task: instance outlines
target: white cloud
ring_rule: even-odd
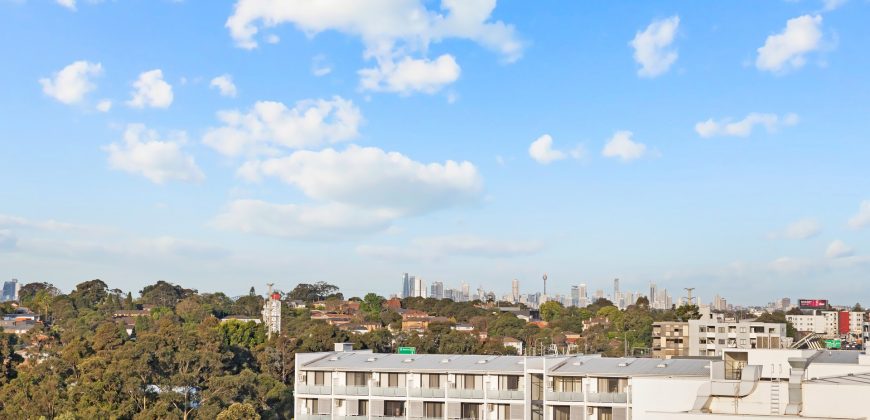
[[[135,241],[133,248],[137,254],[150,255],[154,255],[164,257],[176,257],[181,256],[190,258],[205,259],[225,258],[231,254],[228,250],[222,247],[207,243],[176,238],[171,236],[161,236],[154,238],[148,238]]]
[[[0,251],[8,251],[16,249],[17,245],[18,239],[14,233],[9,230],[5,229],[0,229]]]
[[[666,19],[656,20],[649,24],[644,31],[637,32],[635,38],[629,43],[634,49],[634,60],[642,66],[638,71],[638,75],[644,77],[655,77],[667,72],[678,57],[678,52],[670,47],[674,40],[680,21],[679,16],[673,16]]]
[[[854,255],[854,250],[842,241],[840,240],[833,240],[829,245],[826,250],[825,257],[833,259],[847,257]]]
[[[726,136],[745,137],[750,135],[755,126],[763,126],[769,133],[776,132],[780,127],[791,126],[798,123],[799,117],[793,113],[786,114],[781,117],[775,114],[765,113],[750,113],[744,119],[734,122],[730,122],[730,118],[717,121],[710,119],[702,122],[698,122],[695,126],[695,131],[702,137]]]
[[[271,34],[266,37],[266,42],[270,44],[276,44],[280,43],[280,38],[279,36],[274,34]]]
[[[561,151],[552,149],[553,138],[550,135],[544,134],[530,144],[528,151],[531,158],[541,164],[548,164],[554,161],[565,159],[566,157],[565,153]]]
[[[424,213],[432,210],[476,201],[482,189],[482,180],[475,166],[469,162],[420,163],[396,152],[388,152],[372,147],[365,148],[352,145],[344,150],[298,151],[286,157],[247,162],[240,170],[240,175],[249,179],[257,179],[265,176],[274,177],[297,187],[309,197],[315,200],[327,202],[337,202],[365,208],[387,208],[396,214],[407,215]]]
[[[220,111],[217,116],[224,126],[208,130],[202,141],[224,155],[233,156],[256,153],[275,153],[277,148],[281,147],[294,149],[314,147],[348,141],[358,137],[358,128],[363,119],[359,109],[350,101],[337,96],[329,100],[308,100],[297,102],[292,109],[279,102],[257,102],[249,112],[245,113],[237,111]]]
[[[823,0],[824,10],[827,11],[831,11],[836,9],[847,3],[848,0]]]
[[[323,54],[315,56],[312,60],[311,72],[314,76],[319,77],[325,76],[331,73],[332,69],[330,65],[326,62],[326,58]]]
[[[648,153],[646,145],[632,140],[633,134],[631,131],[617,131],[612,138],[607,141],[602,151],[602,156],[609,157],[618,158],[625,162],[635,160],[645,156]]]
[[[299,239],[337,239],[374,232],[386,229],[399,216],[387,209],[361,209],[356,207],[338,203],[319,205],[274,204],[259,200],[241,199],[230,202],[224,211],[214,219],[213,225],[221,229],[237,231],[244,233]]]
[[[391,59],[378,60],[378,67],[359,70],[360,80],[360,85],[363,90],[389,92],[394,92],[407,95],[413,92],[421,92],[430,94],[438,92],[444,87],[456,81],[459,77],[461,70],[452,55],[444,54],[433,60],[404,57],[397,64]]]
[[[166,108],[170,106],[173,101],[173,95],[172,86],[164,80],[162,70],[157,69],[141,73],[138,79],[132,84],[135,90],[131,93],[132,97],[127,103],[130,107],[139,108],[151,107],[156,108]]]
[[[521,57],[523,46],[512,25],[490,19],[496,4],[496,0],[441,0],[440,10],[428,9],[426,0],[330,0],[323,2],[313,2],[306,0],[237,0],[233,14],[227,19],[226,26],[239,48],[257,48],[256,36],[261,29],[288,23],[310,36],[332,30],[361,38],[365,47],[364,58],[378,60],[378,68],[361,70],[361,86],[378,86],[377,91],[406,92],[401,86],[413,87],[422,84],[425,90],[436,90],[445,84],[457,80],[459,67],[451,56],[441,56],[433,62],[423,57],[409,58],[427,52],[430,44],[451,38],[471,40],[489,49],[499,52],[506,61],[513,62]],[[418,79],[423,74],[427,76],[422,80]]]
[[[522,241],[487,238],[474,235],[445,235],[443,236],[424,237],[414,239],[411,244],[399,247],[393,246],[361,245],[356,248],[356,252],[362,255],[381,259],[398,261],[415,260],[431,261],[451,257],[511,258],[536,254],[545,247],[541,241]]]
[[[851,228],[858,229],[862,228],[866,226],[870,225],[870,200],[864,200],[860,205],[859,211],[853,217],[849,219],[848,224]]]
[[[101,112],[108,112],[111,110],[112,106],[112,101],[108,99],[103,99],[96,105],[96,109]]]
[[[76,0],[56,0],[56,3],[71,10],[75,11],[76,9]]]
[[[496,5],[496,0],[441,0],[441,12],[429,10],[423,0],[401,0],[397,1],[367,0],[313,2],[305,0],[289,0],[278,2],[271,0],[237,0],[233,15],[228,18],[226,25],[237,44],[243,48],[255,48],[257,44],[255,37],[260,29],[290,23],[310,36],[325,31],[332,30],[361,37],[366,46],[368,57],[386,49],[391,50],[401,41],[403,50],[425,50],[430,42],[437,42],[447,38],[457,38],[468,39],[501,53],[509,60],[516,60],[522,52],[522,44],[517,37],[513,27],[500,21],[491,21],[490,17]]]
[[[237,93],[237,89],[234,83],[233,83],[231,75],[227,74],[223,74],[225,75],[218,76],[212,79],[210,83],[210,87],[218,89],[222,96],[232,97],[236,97]]]
[[[80,60],[70,64],[54,74],[54,78],[43,78],[39,80],[45,94],[65,104],[73,104],[81,102],[88,93],[94,90],[96,86],[90,79],[100,75],[104,72],[100,63],[92,63],[84,60]]]
[[[184,153],[181,148],[186,141],[186,135],[182,132],[173,134],[169,140],[161,140],[155,130],[147,129],[143,124],[129,124],[124,132],[122,144],[114,143],[104,148],[109,154],[108,160],[111,168],[143,176],[155,183],[162,184],[168,181],[200,182],[205,178],[203,173],[196,164],[193,157]]]
[[[787,20],[786,28],[780,33],[768,36],[764,45],[758,49],[758,56],[756,62],[756,67],[761,70],[779,72],[802,67],[805,63],[805,55],[820,48],[822,39],[821,27],[823,18],[819,15],[812,16],[804,15],[799,17]]]
[[[104,228],[93,226],[68,223],[54,220],[45,220],[39,221],[23,218],[23,217],[0,214],[0,228],[21,228],[52,232],[78,232],[91,235],[107,232]]]
[[[783,231],[777,232],[773,232],[768,235],[770,239],[777,239],[800,240],[808,239],[817,236],[821,231],[822,227],[815,219],[806,218],[794,222],[788,225]]]

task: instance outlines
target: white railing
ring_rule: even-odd
[[[524,399],[524,391],[520,390],[487,390],[487,399],[513,400],[520,400]]]
[[[480,399],[484,398],[484,389],[449,389],[447,392],[447,396],[451,398],[471,398]]]
[[[564,392],[548,391],[546,397],[548,401],[571,402],[584,402],[584,394],[581,392]]]
[[[406,389],[403,387],[371,387],[371,394],[375,396],[391,396],[402,397],[406,396]]]
[[[331,420],[331,415],[327,414],[300,414],[297,418],[297,420]]]
[[[327,385],[313,385],[301,384],[297,386],[295,393],[309,394],[326,395],[331,394],[331,386]]]
[[[369,394],[369,386],[334,386],[334,393],[337,395],[346,395],[361,396]]]
[[[443,398],[445,395],[445,389],[439,388],[410,388],[409,392],[409,396],[414,397],[437,398]]]
[[[587,397],[589,402],[596,403],[627,403],[628,398],[627,393],[588,393]]]

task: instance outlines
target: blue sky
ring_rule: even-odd
[[[520,279],[523,292],[534,291],[543,272],[549,273],[550,290],[566,293],[574,283],[605,289],[619,276],[625,289],[647,290],[650,280],[673,291],[695,286],[706,302],[717,292],[734,303],[763,304],[778,297],[819,297],[845,304],[870,300],[865,284],[870,274],[870,177],[866,122],[870,111],[868,3],[863,0],[699,2],[528,2],[395,0],[391,1],[47,1],[1,0],[0,9],[0,188],[0,278],[51,282],[66,289],[85,279],[101,278],[113,286],[136,291],[158,279],[236,295],[271,281],[286,289],[302,281],[332,281],[350,294],[399,292],[402,271],[457,287],[462,282],[507,293],[512,278]]]

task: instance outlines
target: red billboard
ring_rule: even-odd
[[[824,299],[799,299],[798,304],[799,308],[804,309],[824,309],[828,307],[828,300]]]

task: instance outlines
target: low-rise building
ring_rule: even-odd
[[[703,311],[701,319],[688,321],[689,349],[688,356],[721,356],[726,349],[781,349],[788,348],[792,341],[786,334],[786,323],[767,323],[744,320],[736,322],[726,322],[722,315]]]
[[[654,358],[667,359],[674,357],[680,357],[689,356],[689,322],[669,321],[664,322],[657,322],[652,324],[652,354]]]

